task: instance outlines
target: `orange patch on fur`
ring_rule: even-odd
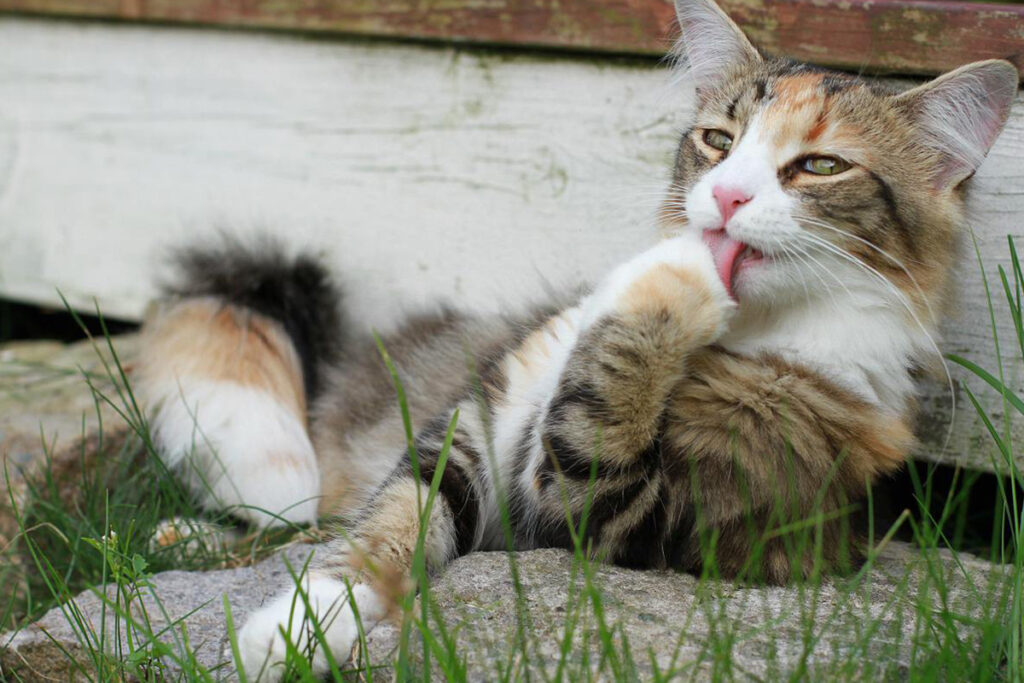
[[[809,102],[820,98],[819,86],[824,78],[824,74],[814,73],[809,73],[783,78],[775,83],[774,90],[777,100],[782,105],[795,108],[803,106]]]
[[[619,303],[619,307],[627,312],[635,312],[648,309],[669,308],[676,306],[681,298],[686,296],[690,288],[702,289],[704,284],[699,282],[692,275],[681,270],[662,264],[653,268],[636,281],[626,292]]]
[[[662,264],[653,268],[637,281],[627,290],[619,304],[620,309],[627,313],[636,313],[657,310],[675,310],[684,307],[700,310],[712,299],[711,294],[702,275],[687,270],[674,268],[666,264]]]
[[[827,106],[819,113],[819,115],[815,123],[807,133],[805,138],[808,143],[812,143],[818,140],[828,127]]]
[[[804,74],[782,79],[774,85],[775,96],[765,113],[765,132],[769,131],[775,145],[783,146],[794,141],[813,141],[827,129],[828,122],[825,107],[825,97],[821,92],[819,86],[823,78],[821,74]]]
[[[150,381],[171,380],[186,377],[214,381],[231,382],[267,391],[289,408],[302,423],[306,421],[306,404],[301,364],[289,338],[279,324],[269,318],[208,299],[195,299],[174,305],[146,324],[143,331],[142,352],[137,370]]]
[[[548,367],[552,352],[552,344],[560,342],[558,328],[562,326],[573,328],[573,321],[566,311],[552,317],[541,327],[532,333],[514,350],[509,355],[506,361],[506,375],[510,377],[522,376],[523,372],[528,377],[535,376]],[[512,367],[508,365],[512,363],[518,364],[519,373],[514,372]]]
[[[865,435],[865,440],[868,452],[876,469],[871,473],[872,479],[876,476],[893,472],[903,464],[906,456],[912,449],[915,442],[915,438],[912,431],[906,423],[900,420],[891,419],[879,419],[876,423],[877,432]]]

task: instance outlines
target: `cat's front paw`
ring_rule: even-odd
[[[307,661],[314,676],[322,677],[330,671],[327,649],[339,667],[348,660],[353,646],[359,637],[360,622],[365,633],[383,616],[383,603],[373,589],[363,584],[352,585],[352,596],[357,602],[359,620],[349,601],[349,592],[344,583],[328,577],[313,575],[303,583],[311,611],[307,612],[302,596],[294,589],[276,599],[268,605],[253,613],[239,634],[238,641],[241,667],[251,681],[270,682],[280,681],[289,669],[289,648],[285,636],[296,652]],[[318,636],[313,624],[314,618],[322,635]]]
[[[615,269],[592,297],[590,317],[594,320],[609,314],[630,315],[667,314],[703,338],[703,343],[711,343],[725,333],[736,306],[719,276],[710,249],[696,234],[685,234],[663,241]]]

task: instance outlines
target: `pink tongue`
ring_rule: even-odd
[[[717,272],[729,295],[734,299],[736,298],[733,289],[733,277],[735,270],[734,266],[738,257],[747,245],[729,237],[724,229],[717,229],[713,230],[704,230],[703,239],[711,251],[716,267]]]

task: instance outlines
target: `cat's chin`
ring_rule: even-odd
[[[772,275],[770,271],[770,258],[757,250],[753,252],[739,259],[733,267],[729,289],[730,296],[742,306],[747,305],[758,305],[769,302],[776,297],[771,296],[772,282]]]
[[[776,260],[771,256],[766,255],[742,262],[737,268],[733,280],[732,296],[738,305],[737,314],[763,321],[765,316],[772,318],[786,315],[790,311],[816,305],[824,300],[834,304],[838,295],[824,295],[820,286],[813,286],[804,279],[804,273],[792,270],[787,263]]]
[[[733,290],[737,295],[741,292],[744,281],[753,277],[757,277],[756,273],[766,267],[768,258],[762,253],[748,246],[748,253],[740,256],[735,265],[733,271]]]

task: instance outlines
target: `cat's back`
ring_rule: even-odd
[[[323,390],[310,408],[310,431],[322,472],[323,494],[320,510],[328,514],[359,508],[407,450],[404,410],[415,433],[446,416],[445,410],[461,399],[478,391],[499,394],[502,390],[501,364],[506,355],[551,315],[556,305],[533,308],[519,314],[481,314],[447,308],[409,316],[401,326],[386,335],[369,335],[350,343],[340,361],[327,371]],[[398,385],[392,375],[389,366],[396,372]]]

